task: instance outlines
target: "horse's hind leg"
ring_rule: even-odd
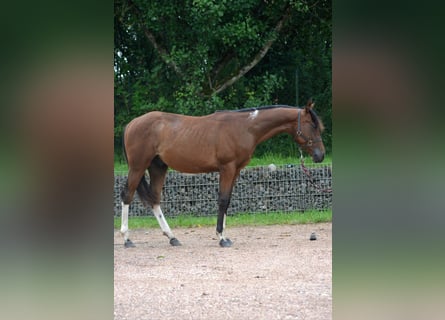
[[[181,244],[178,240],[174,235],[169,226],[163,214],[160,206],[161,194],[167,172],[168,167],[159,157],[155,157],[152,162],[148,169],[150,176],[150,181],[149,196],[153,210],[155,216],[164,235],[166,235],[169,239],[170,244],[173,246],[180,246]]]
[[[124,246],[128,248],[129,247],[134,247],[133,242],[129,238],[128,220],[129,206],[132,200],[133,200],[134,194],[144,174],[145,170],[135,170],[130,168],[127,181],[121,193],[122,204],[121,223],[121,227],[120,231],[124,238]]]

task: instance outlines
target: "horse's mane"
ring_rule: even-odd
[[[267,105],[265,106],[264,106],[248,108],[233,110],[218,110],[215,112],[251,112],[257,110],[263,110],[279,108],[285,108],[298,109],[298,107],[296,107],[285,105]]]
[[[250,112],[258,110],[258,111],[270,109],[280,108],[301,109],[303,108],[297,107],[286,105],[268,105],[264,106],[250,108],[246,108],[233,110],[218,110],[215,112],[234,112],[239,113]],[[322,131],[324,129],[323,125],[315,111],[309,108],[309,112],[316,128],[320,126]]]

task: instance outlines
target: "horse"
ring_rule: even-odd
[[[212,114],[197,117],[157,111],[149,112],[130,121],[124,129],[123,147],[129,170],[126,183],[121,193],[122,209],[120,231],[124,239],[124,246],[127,248],[136,246],[129,238],[128,221],[129,206],[136,191],[145,207],[150,206],[164,235],[168,237],[171,246],[180,246],[181,244],[169,227],[160,206],[161,193],[169,167],[180,172],[193,174],[198,173],[219,172],[218,212],[216,230],[220,247],[232,247],[232,242],[225,234],[226,217],[233,187],[240,172],[249,162],[258,144],[280,133],[289,133],[301,148],[311,156],[314,162],[323,162],[325,150],[321,137],[324,126],[313,109],[315,103],[310,99],[304,108],[281,105],[266,106],[246,109],[217,111]],[[145,180],[145,172],[148,168],[150,184]]]

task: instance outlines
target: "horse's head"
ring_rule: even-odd
[[[312,156],[313,161],[317,163],[323,161],[325,153],[325,148],[321,136],[324,128],[322,122],[321,122],[313,109],[314,103],[311,98],[306,105],[305,108],[299,111],[295,130],[294,139],[303,150],[308,153]]]

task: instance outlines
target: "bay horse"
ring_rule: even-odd
[[[218,214],[216,229],[220,247],[231,247],[233,242],[224,235],[227,211],[233,187],[241,169],[248,164],[258,144],[280,133],[289,133],[299,146],[312,156],[314,162],[320,162],[324,159],[325,150],[321,137],[323,126],[313,109],[314,103],[310,99],[305,107],[301,108],[279,105],[229,111],[218,111],[209,115],[197,117],[154,111],[147,113],[132,120],[124,129],[123,146],[129,169],[127,181],[121,193],[122,204],[121,227],[125,247],[135,247],[129,238],[128,219],[129,206],[136,190],[144,205],[151,207],[163,233],[168,237],[171,245],[176,246],[182,245],[169,227],[160,207],[161,193],[169,167],[184,173],[198,173],[219,172]],[[145,172],[148,168],[150,184],[145,180]]]

